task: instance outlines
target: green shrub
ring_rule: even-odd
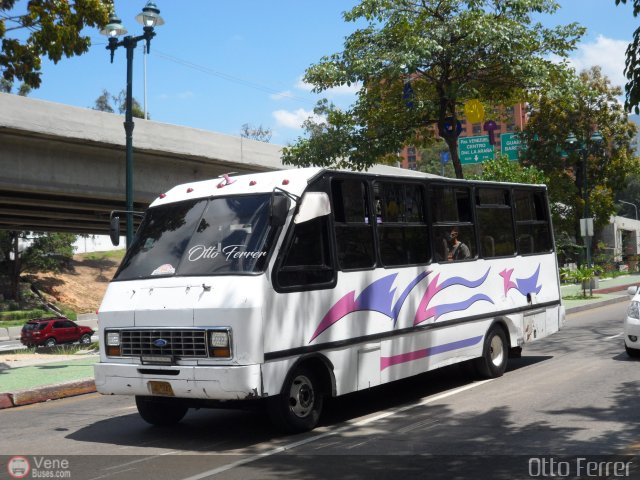
[[[44,310],[40,309],[35,309],[31,310],[15,311],[10,311],[0,312],[0,321],[24,320],[28,320],[36,318],[53,317],[54,315]]]

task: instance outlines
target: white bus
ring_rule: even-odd
[[[108,288],[99,311],[100,361],[95,367],[96,387],[103,394],[134,395],[140,415],[152,425],[180,422],[189,408],[220,406],[230,402],[262,399],[274,421],[287,432],[304,431],[316,427],[325,398],[358,391],[455,363],[470,361],[482,377],[499,377],[505,370],[509,354],[518,354],[523,344],[556,332],[564,321],[546,186],[453,180],[431,175],[380,175],[307,168],[229,177],[177,186],[152,202],[121,265]]]

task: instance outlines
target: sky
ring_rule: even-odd
[[[287,146],[303,134],[301,123],[310,115],[317,100],[327,97],[339,106],[348,106],[354,100],[354,90],[346,87],[315,95],[302,80],[305,70],[324,56],[343,51],[344,39],[359,26],[343,21],[342,12],[357,4],[357,0],[287,0],[267,1],[155,0],[165,24],[157,28],[146,62],[147,66],[146,94],[150,120],[238,136],[244,124],[272,129],[271,143]],[[587,27],[587,33],[569,61],[579,70],[598,64],[615,85],[623,85],[625,51],[640,20],[633,17],[630,5],[615,6],[615,0],[560,0],[561,8],[554,16],[541,16],[536,18],[547,26],[577,22]],[[104,89],[115,95],[126,86],[126,52],[121,48],[116,51],[114,61],[110,63],[106,38],[97,31],[86,30],[92,40],[90,51],[78,57],[64,58],[57,64],[43,60],[42,86],[28,94],[34,98],[91,109]],[[116,12],[131,35],[140,35],[143,29],[134,19],[145,4],[146,0],[115,0]],[[143,50],[140,44],[134,56],[133,95],[142,104],[145,90]]]

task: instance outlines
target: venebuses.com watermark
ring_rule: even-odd
[[[10,477],[15,479],[34,478],[51,478],[60,479],[71,478],[70,463],[68,459],[62,458],[50,458],[43,456],[34,456],[30,457],[20,456],[12,456],[7,463],[7,471]]]

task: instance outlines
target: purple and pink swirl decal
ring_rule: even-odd
[[[403,305],[410,293],[426,278],[433,272],[423,271],[407,284],[395,301],[397,287],[395,283],[399,274],[395,273],[381,278],[368,285],[356,298],[356,290],[351,291],[345,295],[330,308],[316,328],[309,341],[310,344],[320,335],[339,321],[352,313],[360,311],[371,311],[380,313],[386,316],[396,325]],[[413,323],[414,327],[428,321],[435,322],[443,315],[457,311],[465,311],[478,302],[496,303],[487,294],[476,291],[488,281],[491,266],[480,277],[470,279],[459,276],[451,277],[440,282],[440,273],[436,274],[428,283],[415,314]],[[533,293],[539,293],[542,287],[539,283],[540,264],[530,277],[511,279],[514,269],[505,269],[498,274],[502,277],[504,294],[506,297],[510,290],[514,289],[524,296]],[[399,358],[420,358],[471,345],[480,341],[481,336],[400,355]],[[470,291],[466,298],[452,303],[434,303],[437,294],[453,286],[464,287]],[[396,364],[396,360],[388,360],[390,366]]]

